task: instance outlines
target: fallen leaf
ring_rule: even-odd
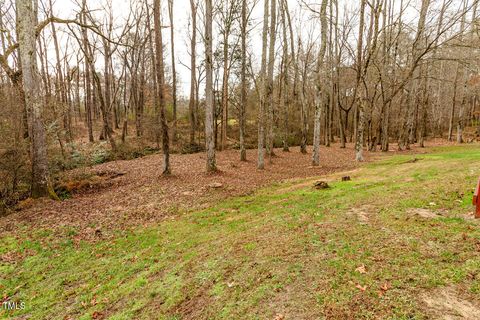
[[[362,265],[356,268],[355,271],[360,273],[363,274],[367,273],[366,269],[364,264],[362,264]]]
[[[357,284],[356,287],[357,288],[363,292],[364,291],[367,289],[367,286],[362,286],[359,284]]]
[[[391,289],[391,284],[387,282],[386,282],[379,288],[383,291],[386,291],[390,289]]]
[[[285,319],[284,315],[282,314],[277,314],[274,319],[275,320],[281,320]]]
[[[212,188],[220,188],[224,185],[223,184],[218,182],[216,182],[209,184],[209,187]]]

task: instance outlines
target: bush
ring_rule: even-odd
[[[111,152],[108,148],[106,142],[102,142],[98,144],[97,144],[94,149],[91,155],[91,163],[94,164],[99,164],[104,163],[110,160],[111,160],[112,156]]]
[[[19,201],[28,197],[30,178],[30,171],[27,151],[22,146],[18,146],[3,151],[0,155],[0,212],[4,211],[8,208],[14,206]]]
[[[184,154],[188,154],[201,152],[205,150],[205,148],[203,145],[195,143],[192,144],[188,143],[190,144],[183,145],[181,149],[181,153]]]

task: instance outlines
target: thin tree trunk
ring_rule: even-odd
[[[159,96],[158,92],[159,88],[157,80],[157,65],[154,47],[152,37],[151,35],[149,38],[149,48],[152,60],[152,69],[153,91],[153,97],[155,109],[155,113],[158,117],[159,112],[158,107],[159,109]],[[159,125],[155,130],[155,137],[157,148],[160,148],[160,131],[161,129]],[[151,30],[151,23],[149,17],[146,21],[147,30]],[[150,17],[149,7],[147,4],[146,9],[147,16]]]
[[[274,77],[275,50],[276,18],[276,0],[271,0],[270,16],[271,16],[270,26],[270,30],[268,68],[267,82],[266,95],[266,100],[268,104],[267,119],[267,136],[266,151],[269,158],[269,163],[272,163],[272,156],[274,153],[273,146],[274,148],[274,121],[273,117],[274,109],[273,85]]]
[[[357,101],[355,113],[355,122],[354,126],[355,130],[355,161],[363,161],[363,151],[364,129],[364,103],[365,96],[364,94],[359,98],[354,97]],[[360,15],[359,31],[357,47],[357,84],[361,83],[363,71],[363,40],[365,17],[365,10],[366,0],[361,0]]]
[[[158,96],[159,110],[160,114],[159,117],[162,134],[162,147],[164,159],[162,175],[170,175],[171,173],[169,157],[170,156],[169,149],[169,138],[168,129],[165,112],[165,85],[164,70],[163,49],[162,32],[160,16],[160,9],[161,7],[160,0],[154,0],[154,24],[155,30],[156,66],[158,89]]]
[[[325,92],[323,92],[324,78],[322,74],[324,66],[325,53],[326,53],[328,27],[327,16],[327,8],[328,0],[322,0],[320,12],[321,26],[321,45],[318,57],[316,69],[315,74],[316,72],[315,86],[316,88],[314,126],[313,151],[312,158],[312,166],[319,166],[320,162],[320,143],[321,115],[325,100]]]
[[[288,153],[289,149],[289,145],[288,141],[289,137],[289,121],[290,95],[289,74],[290,62],[290,58],[288,55],[288,46],[287,31],[286,12],[285,14],[286,9],[284,0],[280,0],[280,9],[282,22],[283,38],[283,83],[284,91],[282,95],[281,100],[283,105],[284,117],[284,122],[283,151]]]
[[[223,150],[226,148],[227,138],[228,116],[229,98],[228,89],[228,85],[229,71],[228,73],[229,56],[228,52],[229,30],[230,26],[226,26],[223,37],[223,66],[222,89],[222,109],[221,132],[221,138],[220,149]]]
[[[197,8],[196,0],[190,0],[191,11],[192,23],[191,51],[191,64],[190,69],[191,73],[190,86],[189,113],[190,127],[190,144],[193,146],[195,143],[195,137],[197,120],[196,117],[196,86],[197,79],[196,72],[196,38],[197,28],[196,24]]]
[[[176,65],[175,56],[174,33],[174,23],[173,4],[173,0],[168,0],[168,8],[170,24],[171,53],[172,75],[172,94],[173,104],[172,102],[173,108],[173,119],[172,138],[174,144],[177,140],[177,84]]]
[[[453,139],[453,127],[454,123],[455,111],[457,96],[457,92],[459,72],[460,65],[458,62],[457,65],[453,87],[453,91],[452,102],[450,112],[449,124],[448,137],[448,141],[452,141]]]
[[[89,56],[89,52],[88,48],[89,46],[86,28],[82,28],[82,35],[84,51],[84,59],[85,87],[85,96],[84,98],[85,108],[87,127],[89,139],[90,142],[94,142],[93,130],[92,109],[92,97],[91,86],[90,69],[88,64]],[[84,24],[86,24],[86,0],[83,0],[82,5],[82,12],[81,16]]]
[[[262,49],[261,68],[259,78],[260,76],[260,101],[258,113],[258,150],[257,169],[264,169],[264,158],[265,154],[264,150],[265,138],[265,125],[264,121],[265,117],[266,91],[265,89],[266,85],[266,63],[268,31],[269,9],[269,0],[264,0],[264,17],[263,21],[262,42]]]
[[[241,97],[239,113],[239,133],[240,155],[240,161],[247,161],[246,153],[245,144],[245,130],[246,114],[245,116],[247,98],[246,67],[246,48],[247,26],[247,0],[242,0],[242,5],[241,14],[242,18],[241,29]]]
[[[217,170],[216,166],[215,151],[214,128],[214,105],[212,64],[213,60],[212,45],[212,21],[213,15],[212,0],[206,0],[205,7],[205,61],[206,78],[205,91],[206,89],[205,98],[205,136],[207,155],[207,161],[206,166],[207,172],[213,172]]]

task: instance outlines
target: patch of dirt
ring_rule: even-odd
[[[227,197],[249,194],[260,187],[288,179],[299,179],[322,176],[354,169],[359,166],[354,160],[354,144],[348,144],[346,149],[342,149],[335,145],[328,148],[322,148],[320,155],[320,166],[311,168],[311,150],[305,155],[292,148],[292,152],[277,151],[272,164],[267,161],[265,170],[256,170],[257,150],[247,150],[247,162],[240,162],[238,150],[229,150],[217,153],[217,165],[219,172],[215,174],[205,174],[206,154],[171,154],[172,177],[161,177],[163,158],[162,153],[131,160],[122,160],[105,163],[89,168],[78,169],[82,174],[99,176],[108,181],[108,187],[90,190],[74,194],[72,198],[62,201],[55,201],[47,199],[36,200],[28,206],[5,217],[0,218],[0,232],[15,232],[16,226],[21,225],[34,229],[47,228],[60,232],[66,228],[75,228],[79,238],[95,240],[95,233],[87,231],[93,229],[105,231],[130,228],[140,225],[147,225],[166,218],[173,218],[186,209],[200,209]],[[365,152],[365,160],[382,157],[381,153]],[[416,149],[401,153],[416,153]],[[75,169],[65,175],[75,174]]]
[[[309,290],[307,290],[304,284],[294,283],[286,286],[278,292],[268,301],[266,306],[262,306],[265,313],[273,312],[275,315],[272,319],[276,320],[301,319],[317,319],[321,318],[321,311],[311,307],[316,305],[315,294]],[[295,300],[291,299],[296,296]]]
[[[407,210],[407,214],[415,216],[419,216],[423,218],[430,219],[441,217],[442,215],[439,214],[435,212],[430,209],[422,208],[411,208]]]
[[[304,178],[300,180],[297,178],[292,179],[285,179],[285,183],[286,182],[290,183],[287,186],[279,188],[276,191],[279,193],[285,193],[292,192],[307,188],[312,186],[318,179],[309,179],[305,180]],[[322,175],[322,180],[328,183],[341,182],[346,182],[343,179],[347,173],[351,180],[352,179],[352,175],[358,172],[361,168],[357,168],[352,170],[346,171],[342,170],[341,172],[329,174],[330,175],[323,177]]]
[[[371,216],[375,214],[376,213],[375,209],[376,210],[374,206],[368,205],[361,205],[363,206],[355,207],[351,208],[349,212],[348,211],[349,215],[355,216],[359,223],[362,224],[368,224]]]
[[[480,319],[480,305],[478,301],[474,303],[462,297],[462,296],[458,288],[452,287],[444,287],[446,288],[441,288],[422,294],[421,299],[425,303],[427,314],[433,318],[431,319],[454,320],[460,319],[469,320],[475,320]]]
[[[208,292],[211,286],[207,285],[199,289],[195,296],[191,297],[187,297],[181,302],[172,309],[172,313],[176,315],[181,315],[181,319],[189,320],[193,320],[201,318],[202,314],[208,307],[212,302],[212,296]]]

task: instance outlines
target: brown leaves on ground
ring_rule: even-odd
[[[133,160],[115,161],[88,168],[79,169],[85,174],[91,174],[109,180],[102,187],[83,193],[76,194],[70,199],[63,201],[39,200],[6,217],[0,219],[0,231],[15,231],[16,225],[23,224],[33,228],[50,228],[55,229],[73,227],[78,232],[77,237],[83,239],[97,239],[95,230],[103,230],[103,235],[107,237],[110,230],[127,228],[156,222],[167,217],[173,217],[183,210],[204,207],[230,196],[246,195],[262,186],[287,179],[319,176],[352,169],[359,165],[353,160],[354,151],[351,143],[344,150],[335,145],[329,148],[322,148],[320,158],[321,166],[311,167],[311,153],[304,155],[297,151],[287,152],[277,151],[272,164],[266,164],[265,170],[256,170],[256,150],[247,150],[247,162],[240,162],[238,150],[229,150],[217,153],[217,164],[219,172],[212,174],[205,174],[206,155],[202,153],[182,155],[178,154],[171,155],[172,176],[166,177],[161,176],[163,157],[161,153]],[[366,160],[371,159],[371,154],[366,151]],[[122,174],[111,174],[117,172]]]
[[[364,264],[361,265],[355,269],[355,271],[361,274],[363,274],[367,273],[366,268]]]
[[[358,283],[355,287],[361,291],[363,292],[366,291],[367,287],[368,286],[363,286],[359,284]]]

